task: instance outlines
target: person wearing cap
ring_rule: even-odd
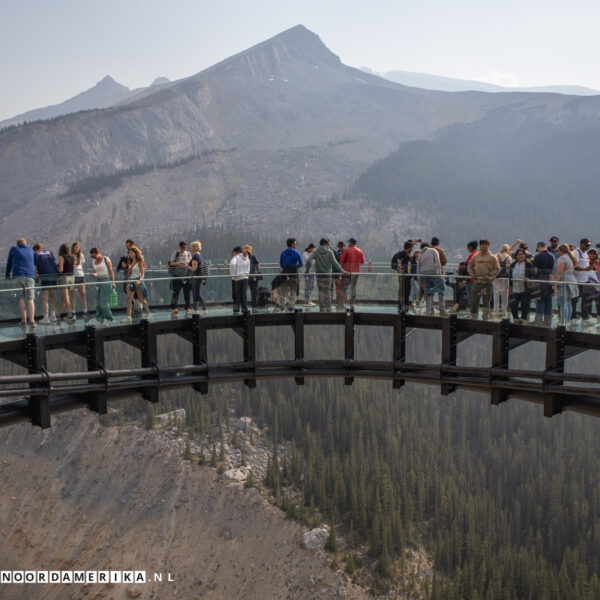
[[[538,293],[536,300],[536,317],[535,321],[537,325],[542,325],[551,326],[552,318],[552,303],[553,287],[548,283],[540,283]],[[538,242],[536,249],[537,251],[532,263],[535,270],[535,275],[536,279],[544,281],[549,281],[554,270],[555,266],[555,260],[553,255],[547,250],[547,246],[545,242]]]
[[[232,289],[233,311],[235,313],[239,312],[241,308],[244,313],[247,309],[247,286],[251,263],[247,251],[243,250],[241,246],[235,246],[232,252],[232,258],[229,265],[230,270],[230,274],[232,278]]]
[[[325,238],[321,238],[319,246],[310,256],[306,263],[306,273],[310,272],[311,266],[314,262],[317,286],[319,295],[319,306],[321,312],[327,312],[331,311],[331,294],[332,272],[343,273],[345,272],[339,263],[333,251],[329,246],[329,240]]]
[[[190,302],[191,288],[191,281],[189,274],[188,266],[192,259],[191,253],[187,249],[187,243],[184,241],[180,241],[178,249],[172,254],[168,263],[169,271],[172,277],[171,283],[172,295],[170,307],[172,312],[172,316],[176,317],[179,313],[177,308],[179,295],[183,288],[184,304],[187,315],[191,315],[191,306]]]
[[[560,241],[558,237],[557,236],[553,236],[549,239],[550,245],[547,250],[554,256],[555,260],[555,262],[557,261],[559,257],[558,248]]]
[[[310,308],[314,307],[316,305],[311,300],[311,296],[314,285],[314,280],[315,276],[314,273],[309,273],[306,269],[304,277],[305,286],[304,284],[304,297],[305,305]],[[309,243],[305,250],[302,254],[302,259],[305,266],[310,256],[315,249],[314,243]]]
[[[574,248],[573,253],[577,262],[575,269],[575,275],[579,288],[579,295],[581,299],[581,319],[587,322],[590,318],[591,308],[594,291],[593,286],[587,285],[588,276],[588,272],[593,268],[590,264],[588,252],[592,244],[589,238],[581,238],[579,248]],[[572,318],[576,318],[576,309],[579,298],[572,298]]]
[[[340,259],[340,263],[345,272],[350,274],[349,290],[350,294],[350,306],[354,308],[356,296],[356,288],[361,269],[361,265],[365,262],[363,251],[357,247],[357,240],[351,236],[348,241],[348,246],[344,251]]]

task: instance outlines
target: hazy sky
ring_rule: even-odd
[[[347,64],[385,71],[397,69],[516,85],[577,84],[600,90],[600,71],[596,65],[600,52],[600,2],[596,0],[419,0],[332,0],[95,0],[0,0],[0,18],[3,25],[0,40],[0,120],[31,109],[59,102],[89,88],[107,74],[131,88],[149,85],[158,75],[176,79],[191,75],[218,61],[300,23],[317,33],[326,45]]]

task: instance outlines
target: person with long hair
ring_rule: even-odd
[[[103,256],[97,248],[90,249],[90,256],[92,260],[92,267],[93,271],[92,275],[96,280],[98,284],[96,291],[96,320],[98,325],[102,326],[106,320],[110,325],[113,321],[113,317],[110,305],[110,295],[112,290],[115,289],[115,277],[111,261],[107,256]]]
[[[500,271],[492,283],[493,291],[493,298],[494,314],[497,315],[503,312],[508,316],[509,312],[508,302],[509,288],[509,280],[510,268],[512,261],[508,244],[503,244],[497,256],[498,262],[500,267]]]
[[[59,274],[58,283],[60,291],[60,301],[57,313],[64,322],[71,323],[76,320],[76,316],[72,309],[69,297],[74,284],[74,258],[67,244],[62,244],[59,249],[59,255],[57,265],[57,270]],[[67,313],[65,317],[62,309],[66,309]]]
[[[528,287],[528,280],[534,278],[534,270],[530,262],[527,258],[526,250],[520,247],[515,254],[515,260],[511,266],[510,275],[511,289],[511,299],[510,306],[514,321],[518,324],[522,324],[527,322],[530,308],[530,297]],[[519,307],[521,312],[521,315],[519,319]]]
[[[189,263],[188,269],[192,274],[192,288],[194,308],[193,309],[197,314],[200,306],[204,312],[206,309],[206,305],[201,293],[201,287],[205,280],[201,277],[203,260],[200,253],[202,246],[200,241],[196,240],[190,244],[190,249],[192,253],[192,257]]]
[[[88,322],[90,318],[87,307],[86,290],[83,267],[86,261],[85,256],[82,251],[80,242],[74,241],[71,247],[71,253],[74,259],[74,281],[75,285],[70,292],[70,301],[73,312],[76,312],[76,296],[78,292],[83,311],[83,319]]]
[[[577,260],[567,244],[564,243],[559,245],[557,249],[559,257],[556,264],[556,269],[553,278],[554,282],[559,282],[556,287],[557,293],[557,301],[559,309],[559,322],[565,326],[571,321],[573,314],[573,307],[572,300],[578,297],[578,291],[577,280],[575,274],[575,268],[577,264]],[[572,325],[577,325],[577,320],[575,319]]]
[[[121,323],[132,323],[133,300],[135,295],[143,307],[147,319],[151,319],[151,314],[146,300],[147,292],[144,281],[145,265],[141,252],[137,247],[131,246],[128,251],[129,265],[127,273],[128,278],[127,299],[126,309],[127,313],[125,318],[121,319]]]

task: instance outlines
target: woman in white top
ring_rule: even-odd
[[[557,292],[557,300],[560,316],[560,321],[564,326],[572,319],[572,299],[576,299],[579,295],[578,290],[577,281],[574,268],[577,264],[577,260],[567,244],[559,244],[558,251],[559,258],[556,263],[556,268],[553,279],[557,282],[561,282],[556,286]]]
[[[493,281],[493,300],[494,312],[497,316],[502,310],[508,317],[509,311],[508,301],[509,289],[509,284],[510,268],[512,264],[512,259],[510,255],[510,249],[508,244],[504,244],[497,255],[497,257],[500,267],[500,272]]]
[[[90,249],[90,256],[92,260],[93,276],[98,283],[96,290],[96,318],[98,325],[103,325],[105,321],[112,324],[113,318],[110,306],[110,295],[112,290],[115,289],[115,278],[110,258],[103,256],[97,248]]]
[[[143,280],[145,271],[145,263],[140,251],[136,246],[131,246],[128,251],[129,267],[127,273],[128,280],[127,295],[127,315],[121,321],[121,323],[132,323],[132,313],[134,296],[137,296],[137,298],[142,305],[148,320],[151,316],[146,298],[148,294]]]
[[[80,242],[77,241],[72,244],[71,253],[74,258],[74,276],[75,286],[70,291],[70,301],[73,312],[77,312],[75,310],[76,291],[78,293],[83,311],[83,317],[86,322],[90,319],[87,308],[86,287],[84,284],[84,273],[83,266],[86,262],[85,257],[82,251]]]

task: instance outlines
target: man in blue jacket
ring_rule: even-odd
[[[33,331],[36,327],[34,316],[35,309],[34,304],[35,266],[33,249],[27,245],[25,239],[19,237],[15,246],[11,247],[8,257],[6,268],[5,277],[14,281],[16,287],[21,288],[22,292],[18,299],[18,307],[21,317],[21,326],[24,328],[27,324],[27,311],[29,314],[29,323]]]
[[[279,290],[279,301],[280,309],[284,312],[286,303],[289,311],[293,311],[296,303],[298,275],[298,271],[303,265],[302,257],[296,249],[296,238],[288,238],[286,243],[287,247],[280,255],[280,264],[281,272],[286,277]]]

